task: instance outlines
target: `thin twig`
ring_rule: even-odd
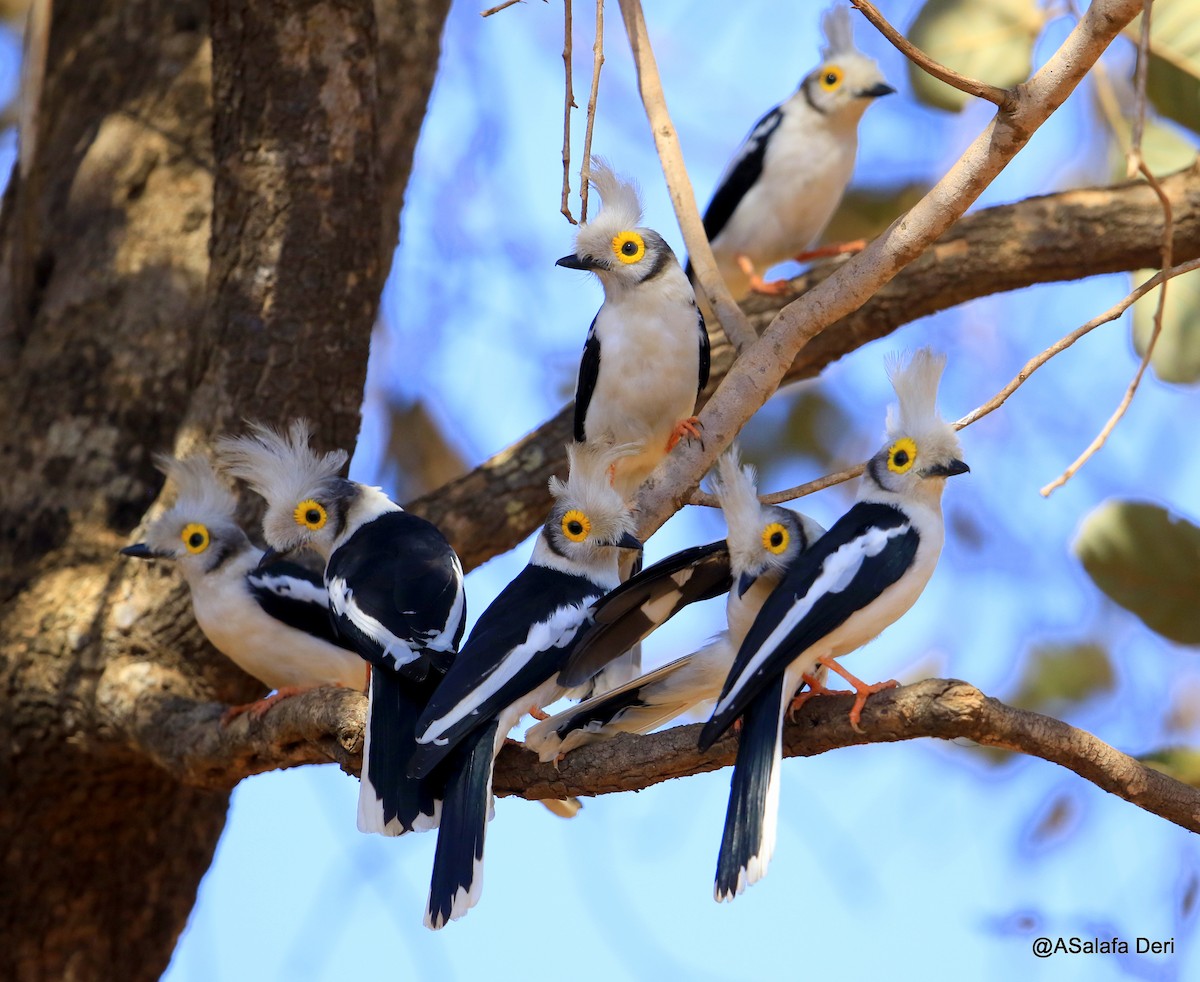
[[[1172,206],[1160,183],[1147,166],[1142,151],[1142,142],[1147,104],[1146,90],[1150,39],[1151,0],[1143,0],[1142,22],[1139,43],[1135,93],[1135,112],[1130,150],[1127,157],[1128,166],[1143,176],[1160,201],[1164,215],[1160,264],[1164,271],[1173,265],[1174,220]],[[1044,498],[1068,482],[1089,459],[1102,448],[1128,410],[1150,363],[1161,331],[1167,291],[1167,283],[1165,277],[1161,284],[1152,323],[1151,333],[1137,370],[1116,410],[1089,446],[1059,477],[1042,488],[1040,493]]]
[[[1014,94],[1009,90],[980,81],[961,74],[939,63],[909,41],[886,20],[869,0],[851,0],[852,4],[906,57],[928,74],[960,91],[986,100],[994,104],[1002,111],[1009,111],[1014,103]]]
[[[739,306],[732,298],[717,268],[696,203],[693,189],[683,159],[677,133],[669,116],[656,63],[649,39],[640,0],[620,0],[620,6],[637,72],[640,93],[651,128],[674,208],[697,281],[726,336],[739,353],[757,339]]]
[[[989,400],[951,424],[955,430],[964,429],[996,410],[1044,364],[1099,326],[1117,319],[1135,302],[1169,279],[1200,268],[1200,257],[1159,272],[1130,292],[1127,296],[1104,312],[1068,334],[1028,361],[1011,381]],[[862,474],[866,464],[859,464],[795,487],[758,496],[763,504],[778,504],[797,499],[853,479]],[[710,507],[720,507],[715,496],[698,489],[688,499],[689,504]]]
[[[603,47],[603,35],[604,29],[603,6],[604,0],[596,0],[596,19],[595,38],[593,46],[593,71],[587,111],[586,125],[580,177],[581,183],[581,209],[580,222],[587,222],[591,154],[591,150],[601,68],[604,62]]]
[[[1097,452],[1101,449],[1130,406],[1152,357],[1161,329],[1167,289],[1165,276],[1161,284],[1150,337],[1139,365],[1119,405],[1105,425],[1085,451],[1058,477],[1040,490],[1042,496],[1047,497],[1056,489],[1066,484],[1083,465]],[[1157,179],[1140,159],[1140,147],[1138,153],[1141,172],[1160,200],[1164,211],[1164,225],[1163,266],[1169,267],[1172,259],[1173,247],[1173,215],[1170,203]]]
[[[560,211],[571,224],[578,224],[571,212],[569,203],[570,145],[570,110],[576,107],[573,94],[572,71],[572,0],[564,0],[564,44],[563,57],[565,69],[564,130],[562,153],[563,175]]]
[[[487,18],[524,0],[503,0],[505,1],[493,7],[481,12],[481,17]]]
[[[1150,47],[1151,0],[1143,0],[1143,7],[1135,75],[1135,104],[1130,149],[1127,154],[1127,178],[1131,178],[1140,170],[1143,163],[1142,147],[1147,101],[1147,84]]]

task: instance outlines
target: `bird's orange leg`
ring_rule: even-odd
[[[671,451],[685,436],[701,440],[701,446],[703,450],[703,441],[700,428],[702,424],[695,415],[681,420],[676,424],[667,442],[667,452]]]
[[[860,726],[861,713],[869,696],[878,692],[898,687],[899,683],[895,679],[873,684],[867,684],[837,663],[836,659],[823,655],[818,662],[839,675],[849,683],[855,690],[856,698],[849,715],[852,728],[859,733],[863,732]]]
[[[539,721],[543,721],[550,718],[549,714],[545,713],[541,708],[536,705],[531,705],[528,710],[530,716]]]
[[[803,263],[822,258],[827,258],[845,254],[851,254],[859,252],[866,248],[867,240],[859,239],[846,242],[831,244],[802,252],[793,257],[795,261]]]
[[[845,694],[841,691],[829,689],[814,675],[802,674],[801,678],[809,688],[795,696],[789,707],[789,718],[793,721],[796,712],[813,697],[822,696],[835,696]]]
[[[310,690],[317,686],[286,686],[278,689],[270,695],[262,699],[249,703],[230,707],[223,713],[220,721],[222,726],[228,726],[234,719],[243,714],[247,714],[251,719],[260,720],[274,705],[283,700]]]
[[[751,260],[743,254],[736,255],[736,261],[739,267],[749,280],[749,287],[752,292],[775,296],[786,295],[793,292],[790,283],[786,278],[771,282],[764,281],[755,268]]]

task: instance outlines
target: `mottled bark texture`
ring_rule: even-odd
[[[407,38],[408,20],[392,17],[388,69],[410,75],[377,79],[377,33],[372,0],[283,0],[251,4],[216,2],[201,0],[91,0],[54,4],[42,90],[29,145],[37,148],[8,187],[0,223],[0,465],[0,689],[0,938],[0,978],[23,979],[156,979],[166,965],[224,823],[229,792],[181,784],[149,737],[177,711],[259,695],[262,688],[213,652],[198,634],[177,577],[167,569],[121,561],[116,554],[160,491],[151,453],[183,448],[247,414],[277,420],[320,408],[322,443],[354,445],[369,339],[397,221],[380,216],[398,201],[437,59],[442,2],[410,5],[421,30]],[[380,88],[406,106],[380,111]]]

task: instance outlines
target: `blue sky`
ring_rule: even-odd
[[[712,877],[728,787],[727,771],[592,801],[569,823],[524,800],[501,799],[488,835],[484,898],[468,917],[435,935],[421,925],[434,837],[378,838],[354,831],[357,782],[329,766],[256,776],[236,789],[226,830],[167,979],[481,978],[545,972],[578,978],[635,979],[665,972],[700,980],[763,976],[1012,979],[1185,979],[1200,973],[1192,892],[1200,875],[1195,837],[1043,761],[1016,757],[997,763],[966,746],[920,741],[845,750],[784,764],[779,845],[768,877],[729,906],[712,902]],[[454,5],[439,78],[416,158],[368,389],[377,397],[424,401],[471,465],[533,429],[568,399],[584,335],[601,297],[598,283],[553,266],[574,235],[558,212],[562,115],[561,6],[529,2],[482,21],[476,5]],[[846,664],[865,678],[961,676],[1000,698],[1014,693],[1035,644],[1097,640],[1112,653],[1115,690],[1060,710],[1070,721],[1135,754],[1197,737],[1195,722],[1171,730],[1167,715],[1200,707],[1196,653],[1166,643],[1099,596],[1069,552],[1080,519],[1109,496],[1149,497],[1197,519],[1196,391],[1148,381],[1107,449],[1048,501],[1036,493],[1083,449],[1117,403],[1136,365],[1124,321],[1102,328],[1033,378],[1003,409],[961,436],[972,474],[949,485],[947,547],[929,590],[905,618]],[[706,200],[728,157],[756,117],[789,94],[817,60],[819,4],[653,5],[646,17],[696,193]],[[884,355],[929,343],[950,355],[940,403],[948,418],[962,415],[1003,386],[1030,356],[1123,296],[1129,277],[1107,277],[991,298],[913,324],[831,366],[817,385],[849,422],[827,440],[846,461],[862,459],[878,445],[889,398]],[[988,120],[987,105],[952,116],[915,105],[901,57],[856,17],[857,38],[901,91],[870,109],[862,125],[857,185],[938,178]],[[640,104],[616,4],[610,4],[595,149],[642,184],[648,223],[684,253]],[[1110,178],[1088,93],[1079,91],[984,195],[984,205]],[[1037,961],[1028,951],[1036,935],[1176,938],[1177,954],[1162,960],[1081,955]],[[719,625],[720,604],[679,618],[649,643],[651,664],[701,644]],[[677,516],[648,546],[648,559],[723,534],[719,517],[699,509]],[[476,617],[528,558],[528,542],[468,576],[471,615]],[[380,473],[380,406],[368,404],[353,475],[375,481]],[[762,459],[764,489],[785,487],[822,473],[808,455]],[[576,97],[582,106],[590,73],[591,7],[576,5]],[[835,489],[801,502],[826,526],[845,509],[848,491]],[[796,386],[770,403],[749,427],[767,441],[785,415]],[[893,22],[908,24],[914,4],[883,4]],[[1037,51],[1043,59],[1068,26],[1057,22]]]

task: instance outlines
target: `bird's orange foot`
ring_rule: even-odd
[[[763,280],[748,257],[744,255],[737,255],[736,260],[739,267],[749,280],[749,289],[753,292],[775,296],[787,295],[793,292],[789,281],[785,279],[769,282]]]
[[[698,417],[693,416],[680,420],[675,426],[667,443],[667,452],[671,451],[685,436],[699,440],[703,450],[703,442],[701,430],[702,425]]]
[[[866,248],[867,242],[864,238],[846,242],[833,244],[802,252],[793,257],[796,262],[803,263],[822,258],[828,258],[840,255],[857,253]]]
[[[230,707],[223,713],[220,721],[222,726],[228,726],[234,719],[243,714],[247,714],[251,719],[259,720],[277,703],[292,696],[308,691],[314,686],[284,686],[265,698],[249,703]]]
[[[550,718],[549,714],[545,713],[538,705],[531,705],[528,711],[530,716],[539,721],[543,721]]]
[[[863,732],[860,725],[861,713],[869,696],[878,692],[896,688],[899,684],[895,679],[873,684],[867,684],[837,663],[835,659],[827,657],[822,657],[818,661],[830,670],[838,674],[854,688],[856,694],[856,698],[849,715],[852,727],[858,734]]]
[[[843,694],[837,690],[827,689],[815,675],[802,674],[801,678],[809,688],[794,697],[789,708],[789,719],[794,721],[795,713],[812,698],[819,696],[835,696]]]

